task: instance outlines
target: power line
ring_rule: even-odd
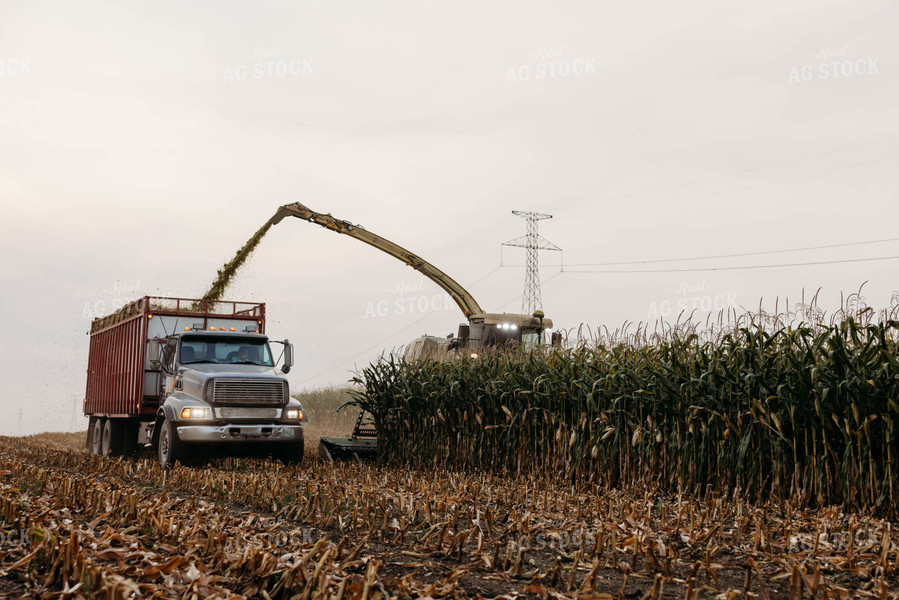
[[[565,271],[564,270],[560,270],[542,282],[545,284],[554,279],[559,275],[564,273]]]
[[[601,199],[565,205],[557,208],[562,209],[642,196],[669,190],[751,173],[806,160],[820,157],[868,145],[880,143],[899,138],[899,134],[886,137],[813,155],[800,157],[777,163],[736,172],[654,188],[646,191],[619,195]]]
[[[612,274],[619,273],[623,274],[644,273],[694,272],[713,271],[744,270],[790,267],[864,262],[875,261],[879,261],[899,259],[899,255],[895,256],[887,256],[852,259],[846,259],[827,261],[821,261],[790,263],[758,265],[693,268],[658,269],[632,270],[565,270],[564,273],[599,273]]]
[[[765,255],[824,249],[828,249],[873,244],[892,242],[899,241],[899,238],[887,238],[885,239],[851,242],[835,244],[784,249],[737,253],[677,258],[642,260],[621,261],[611,262],[569,264],[565,266],[609,266],[677,262],[739,257]]]
[[[560,270],[555,273],[546,279],[542,281],[543,286],[548,283],[560,275],[567,271]],[[522,297],[517,295],[515,297],[504,303],[500,305],[504,308],[511,303],[519,300]],[[524,266],[523,264],[519,266]],[[501,267],[504,265],[500,265]]]

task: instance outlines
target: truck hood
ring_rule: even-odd
[[[179,374],[177,378],[181,383],[179,394],[199,399],[204,399],[206,384],[211,379],[243,379],[277,381],[287,383],[286,377],[274,367],[244,364],[195,363],[179,366]]]
[[[275,377],[284,378],[284,373],[273,367],[245,364],[227,364],[199,363],[197,364],[187,364],[180,367],[185,373],[192,371],[209,377],[233,377],[237,378],[248,377]]]

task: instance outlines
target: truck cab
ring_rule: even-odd
[[[148,441],[157,447],[160,463],[171,464],[189,454],[193,444],[238,444],[260,442],[271,443],[271,454],[289,462],[301,461],[303,449],[303,423],[305,416],[300,402],[290,397],[288,383],[282,372],[289,371],[292,361],[292,346],[284,345],[284,365],[279,372],[267,335],[249,332],[237,332],[223,327],[212,330],[193,329],[172,335],[160,341],[161,403],[157,417],[147,435]]]

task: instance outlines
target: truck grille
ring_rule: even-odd
[[[215,379],[213,386],[213,402],[218,405],[283,405],[286,400],[286,383],[278,381],[254,380],[250,379],[242,380],[221,380]]]
[[[215,417],[221,419],[276,419],[280,417],[282,409],[278,408],[250,407],[224,407],[215,409]]]

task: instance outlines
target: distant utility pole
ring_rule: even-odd
[[[526,273],[524,291],[522,302],[522,314],[533,314],[534,311],[542,309],[542,298],[539,271],[539,261],[538,250],[546,250],[561,251],[561,249],[538,234],[538,221],[552,218],[552,215],[525,211],[512,211],[512,213],[525,219],[526,223],[526,235],[507,242],[501,245],[526,248]]]
[[[22,436],[22,427],[23,409],[20,409],[16,412],[18,412],[18,436]]]

